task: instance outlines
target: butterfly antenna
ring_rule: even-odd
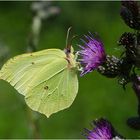
[[[67,32],[66,41],[66,53],[70,53],[71,51],[71,47],[69,39],[71,29],[73,28],[71,27],[69,27]]]

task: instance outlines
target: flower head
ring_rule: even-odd
[[[87,35],[89,36],[85,36],[87,40],[87,42],[83,40],[82,40],[84,44],[83,46],[81,45],[79,45],[82,50],[79,51],[80,57],[81,57],[80,62],[83,68],[83,70],[81,74],[81,76],[82,76],[87,73],[90,72],[91,72],[99,67],[106,59],[105,51],[103,45],[104,44],[100,41],[94,38],[93,39],[93,35]]]
[[[115,138],[113,139],[117,138],[121,138],[123,137],[119,135],[114,129],[110,122],[102,118],[100,119],[95,121],[92,123],[96,126],[91,130],[86,129],[86,138],[90,140],[101,139],[99,140],[103,139],[108,140]]]

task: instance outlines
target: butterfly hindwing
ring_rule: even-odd
[[[53,77],[52,77],[46,81],[31,89],[30,94],[28,94],[25,98],[27,104],[35,110],[47,115],[48,118],[52,113],[53,113],[57,112],[70,106],[74,100],[78,91],[78,82],[76,74],[71,70],[67,68],[61,72]]]

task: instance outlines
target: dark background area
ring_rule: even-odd
[[[114,127],[123,135],[128,138],[139,138],[139,131],[135,131],[129,128],[126,124],[127,118],[136,115],[137,100],[131,88],[131,85],[127,86],[125,92],[122,87],[118,84],[117,79],[108,79],[100,75],[96,72],[91,73],[79,78],[79,92],[74,102],[71,107],[58,113],[54,114],[48,119],[43,115],[38,113],[32,117],[36,117],[37,114],[39,128],[40,138],[84,138],[82,134],[84,128],[90,128],[91,121],[97,118],[104,117],[111,121]],[[79,38],[88,33],[89,30],[91,33],[97,32],[104,43],[107,54],[112,54],[118,56],[121,54],[122,48],[117,45],[117,42],[122,33],[130,30],[124,23],[119,15],[120,11],[120,2],[53,2],[53,4],[59,6],[61,10],[60,14],[47,20],[43,21],[38,48],[38,50],[53,48],[59,48],[63,49],[65,45],[66,34],[68,27],[72,26],[74,34],[79,35],[78,39],[74,39],[73,46],[75,50],[79,49],[76,45],[76,43],[80,43]],[[0,46],[1,50],[8,48],[9,52],[9,57],[25,53],[27,45],[27,38],[31,28],[32,16],[30,8],[31,2],[0,2]],[[0,81],[0,138],[32,138],[30,119],[27,110],[31,110],[25,105],[24,97],[17,92],[14,88],[4,81]],[[1,51],[0,55],[1,57],[3,51]]]

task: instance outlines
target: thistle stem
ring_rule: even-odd
[[[137,111],[140,118],[140,99],[139,95],[137,95],[136,91],[135,93],[138,99],[138,111]]]
[[[138,89],[134,88],[133,88],[138,101],[138,114],[140,118],[140,97]]]

